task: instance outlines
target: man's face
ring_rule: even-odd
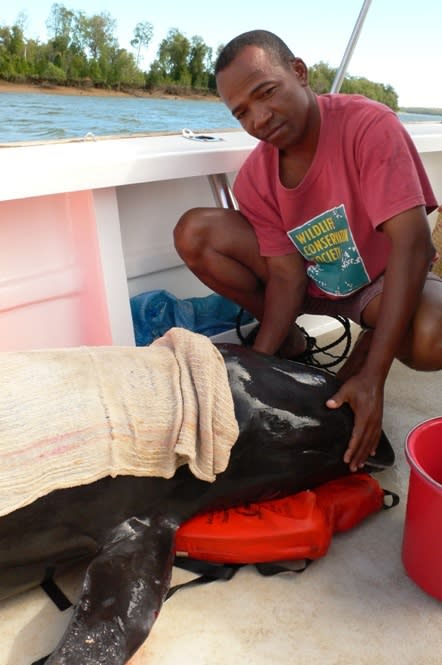
[[[300,59],[296,59],[288,68],[272,61],[267,53],[261,48],[253,46],[246,46],[230,65],[219,73],[217,77],[218,90],[223,101],[248,134],[267,142],[282,150],[298,143],[303,137],[307,126],[311,104],[311,96],[308,84],[306,67]]]

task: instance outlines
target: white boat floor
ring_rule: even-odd
[[[335,536],[328,554],[313,564],[302,574],[285,574],[269,578],[261,577],[252,566],[244,568],[230,581],[181,590],[165,603],[150,636],[131,661],[131,665],[235,665],[267,665],[272,662],[301,665],[437,665],[441,662],[442,644],[442,604],[426,594],[407,577],[401,562],[401,548],[409,474],[404,454],[404,442],[407,433],[415,424],[442,414],[442,373],[416,373],[395,362],[386,387],[384,428],[396,451],[397,463],[393,468],[376,476],[384,487],[400,494],[401,504],[391,510],[374,515],[351,532]],[[0,665],[30,665],[51,652],[67,624],[71,610],[61,613],[39,588],[0,604]],[[61,578],[58,583],[72,601],[78,596],[82,569]],[[187,573],[174,569],[173,585],[192,576]]]

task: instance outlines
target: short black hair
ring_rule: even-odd
[[[295,59],[294,54],[283,40],[273,33],[265,30],[253,30],[241,34],[234,38],[224,46],[219,54],[215,64],[215,77],[220,72],[229,66],[245,47],[250,46],[256,46],[261,48],[266,51],[275,63],[288,67]]]

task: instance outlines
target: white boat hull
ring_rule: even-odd
[[[183,264],[173,246],[172,231],[181,214],[191,207],[215,205],[208,176],[224,172],[231,181],[256,141],[242,131],[228,131],[215,134],[223,140],[205,143],[189,140],[178,134],[171,135],[78,141],[4,148],[0,150],[0,266],[0,349],[7,350],[89,344],[134,344],[134,337],[129,302],[131,296],[154,289],[166,289],[179,298],[206,295],[208,291]],[[424,123],[409,126],[409,130],[419,150],[438,198],[442,201],[442,124]],[[302,322],[316,334],[329,328],[327,320],[310,317]]]
[[[167,289],[179,298],[206,294],[207,290],[183,264],[173,248],[172,231],[181,213],[194,206],[215,204],[207,176],[225,172],[231,180],[255,142],[242,132],[219,132],[222,141],[205,144],[187,140],[177,135],[62,143],[0,149],[0,350],[106,344],[134,345],[134,336],[129,303],[130,296],[154,289]],[[177,593],[164,607],[150,637],[130,665],[202,665],[292,663],[299,665],[375,664],[437,665],[442,651],[442,620],[439,603],[427,596],[406,576],[400,557],[408,478],[403,446],[407,431],[424,419],[440,414],[442,373],[417,374],[395,363],[387,383],[384,426],[397,454],[397,465],[379,478],[384,486],[400,494],[401,505],[388,513],[375,516],[353,532],[336,538],[327,557],[300,576],[262,578],[251,568],[243,569],[229,584],[218,583]],[[59,612],[40,588],[0,604],[0,665],[30,665],[50,652],[62,634],[71,611]],[[442,125],[428,124],[409,126],[438,198],[442,202]],[[82,574],[72,574],[59,582],[72,602],[77,597]],[[330,328],[331,319],[308,317],[302,322],[316,335]],[[173,583],[181,581],[185,574],[175,569]]]

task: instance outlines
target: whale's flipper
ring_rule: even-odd
[[[158,614],[169,587],[174,555],[174,537],[178,525],[169,519],[157,517],[142,519],[133,517],[126,520],[110,533],[109,538],[101,551],[88,567],[80,597],[64,636],[45,665],[124,665],[146,639]]]

